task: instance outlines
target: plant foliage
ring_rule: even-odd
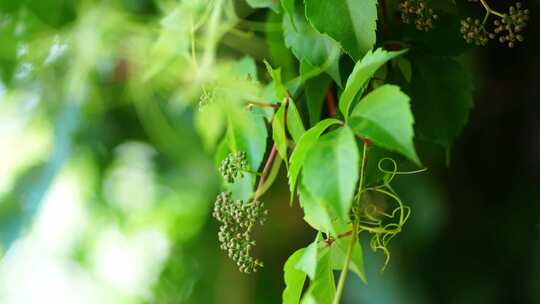
[[[431,153],[447,152],[466,124],[473,104],[473,79],[463,62],[470,44],[481,46],[498,39],[501,47],[515,48],[524,40],[530,12],[520,3],[508,3],[506,11],[496,11],[487,0],[469,1],[468,5],[483,9],[483,20],[473,18],[447,1],[403,0],[183,0],[127,1],[153,4],[145,11],[158,18],[123,11],[115,1],[80,8],[68,1],[48,1],[33,5],[26,1],[0,1],[2,11],[15,17],[0,21],[0,68],[2,83],[9,84],[8,98],[21,99],[30,92],[52,102],[40,110],[55,113],[54,150],[46,161],[27,171],[33,178],[21,177],[13,194],[0,203],[0,217],[13,222],[9,232],[0,231],[5,248],[24,231],[79,135],[81,116],[104,112],[106,107],[121,107],[115,99],[131,101],[144,133],[171,158],[186,166],[206,166],[199,158],[203,151],[213,155],[215,171],[220,173],[220,192],[216,197],[213,215],[220,224],[219,245],[244,274],[255,272],[265,263],[257,255],[254,230],[265,223],[267,212],[263,197],[281,175],[290,192],[290,200],[281,203],[292,206],[297,202],[303,211],[303,221],[313,229],[313,242],[291,254],[284,267],[283,303],[340,303],[347,277],[350,271],[367,283],[362,250],[368,247],[385,255],[381,270],[390,265],[390,241],[403,230],[412,211],[392,186],[393,178],[423,172],[432,155],[421,148],[427,143],[441,148]],[[186,182],[190,195],[207,198],[208,192],[201,184]],[[93,133],[80,135],[91,149],[114,143],[92,144]],[[183,215],[176,214],[164,227],[174,227]],[[361,235],[369,236],[369,244],[361,244]],[[182,131],[187,123],[197,134]],[[145,218],[132,221],[145,223],[153,220]],[[110,104],[87,101],[106,99]],[[195,167],[190,177],[200,177]],[[201,148],[187,144],[200,141]],[[203,209],[200,218],[210,212]]]

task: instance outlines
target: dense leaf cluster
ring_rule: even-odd
[[[339,303],[349,271],[366,280],[359,234],[370,234],[369,247],[386,255],[383,269],[389,264],[390,241],[403,230],[412,211],[390,184],[396,176],[425,172],[422,161],[429,158],[424,147],[439,146],[441,155],[446,154],[466,123],[472,104],[473,83],[470,73],[454,56],[467,50],[465,42],[484,46],[493,35],[483,26],[490,15],[502,18],[496,33],[504,32],[506,42],[522,39],[507,34],[522,31],[529,14],[518,5],[510,9],[509,15],[499,14],[482,1],[487,13],[483,23],[470,18],[461,21],[455,8],[420,0],[408,0],[392,4],[375,0],[349,1],[282,0],[280,8],[273,1],[251,0],[247,3],[256,9],[269,8],[266,37],[270,52],[261,62],[244,58],[235,64],[235,81],[247,79],[262,87],[232,99],[212,96],[210,104],[223,111],[212,114],[223,122],[223,134],[216,150],[216,160],[225,181],[222,192],[216,202],[214,215],[222,224],[219,235],[222,246],[245,273],[253,271],[261,264],[248,256],[253,242],[247,235],[262,212],[259,203],[246,204],[242,201],[257,202],[271,186],[285,163],[292,205],[298,197],[307,224],[318,232],[312,243],[291,255],[284,268],[286,288],[283,294],[283,303]],[[264,67],[269,77],[259,81],[256,72]],[[240,171],[251,171],[258,174],[240,175]],[[337,283],[333,270],[341,270]],[[309,279],[308,289],[304,290],[304,282]],[[268,138],[272,148],[265,147]],[[230,85],[212,84],[216,87]]]
[[[14,195],[1,203],[2,220],[17,220],[9,234],[21,235],[71,151],[79,140],[104,162],[115,157],[100,150],[112,151],[125,137],[146,139],[184,167],[189,174],[159,176],[168,182],[150,194],[170,202],[200,200],[208,195],[200,169],[208,164],[200,160],[201,149],[214,154],[214,166],[222,174],[221,193],[216,198],[213,215],[220,224],[218,236],[221,247],[243,272],[252,273],[264,264],[253,256],[253,230],[267,218],[261,199],[279,177],[285,177],[291,196],[287,203],[301,205],[304,222],[314,230],[313,241],[291,255],[284,268],[284,303],[339,303],[349,271],[366,281],[360,235],[370,236],[369,248],[383,253],[388,266],[391,242],[405,227],[412,210],[391,185],[397,176],[423,172],[425,165],[439,162],[449,154],[450,148],[466,124],[473,104],[473,77],[463,63],[472,44],[485,45],[492,38],[511,48],[517,46],[529,21],[529,11],[519,3],[504,3],[506,14],[493,10],[487,0],[471,1],[486,14],[478,20],[446,1],[334,0],[189,0],[181,1],[161,1],[148,13],[161,19],[131,15],[113,1],[77,9],[72,2],[1,1],[15,17],[0,21],[0,75],[10,89],[0,92],[9,99],[18,100],[45,113],[55,113],[54,149],[46,162],[29,169],[27,174],[44,178],[21,178]],[[158,226],[172,234],[193,235],[200,229],[208,210],[195,202],[191,212],[178,212],[174,203],[157,206],[155,213],[172,215]],[[107,125],[108,106],[118,117],[136,117],[138,131],[133,134],[118,125],[83,132],[81,116],[93,117],[93,113]],[[126,221],[144,225],[155,217],[139,218],[130,210]],[[201,147],[194,147],[195,135],[182,129],[192,123],[200,138]],[[93,132],[111,135],[102,143]],[[177,193],[177,178],[187,190]],[[160,159],[161,167],[175,167]],[[197,218],[197,226],[184,219]],[[63,18],[52,17],[66,10]],[[129,200],[119,208],[134,205]],[[340,270],[339,280],[333,274]]]

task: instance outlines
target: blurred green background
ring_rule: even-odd
[[[233,31],[223,37],[221,46],[206,28],[213,1],[122,0],[114,1],[22,1],[0,0],[0,303],[280,303],[283,288],[282,265],[293,251],[308,244],[315,234],[302,220],[302,210],[289,207],[285,173],[265,197],[270,216],[263,230],[257,232],[255,255],[266,263],[260,272],[250,275],[241,274],[219,249],[216,223],[209,214],[220,185],[211,155],[197,134],[197,126],[210,126],[214,122],[197,117],[196,105],[208,72],[216,79],[228,79],[219,68],[225,61],[241,58],[245,52],[258,59],[265,58],[264,32],[259,32],[255,23],[239,22],[225,11],[225,28]],[[530,2],[532,17],[525,45],[509,50],[495,46],[476,50],[462,58],[475,70],[476,104],[467,127],[452,149],[450,167],[446,167],[444,152],[419,142],[429,172],[396,179],[396,189],[412,208],[412,217],[391,247],[392,258],[388,269],[381,275],[382,255],[369,252],[364,239],[369,285],[364,285],[354,276],[349,276],[344,303],[540,303],[540,119],[538,2]],[[266,18],[237,2],[232,10],[255,21]],[[200,53],[198,62],[189,57]],[[251,25],[254,33],[244,30]]]

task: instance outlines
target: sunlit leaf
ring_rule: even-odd
[[[383,85],[365,96],[353,110],[349,122],[349,124],[355,133],[371,140],[376,144],[387,149],[401,153],[416,164],[420,163],[414,147],[413,140],[414,133],[413,128],[414,120],[410,108],[409,97],[400,91],[399,87],[392,85]]]
[[[306,156],[310,148],[314,145],[321,134],[329,127],[336,124],[340,124],[341,121],[334,119],[325,119],[304,133],[298,142],[290,157],[289,178],[289,184],[291,195],[291,202],[293,200],[296,185],[298,178]]]
[[[315,200],[333,212],[340,220],[347,220],[358,178],[359,155],[355,137],[353,133],[349,127],[344,126],[321,137],[312,147],[306,157],[305,160],[302,178],[302,183],[311,194]]]
[[[341,231],[344,231],[347,227],[347,223],[337,218],[336,214],[329,208],[313,197],[313,196],[301,182],[298,188],[300,204],[304,212],[304,219],[310,226],[319,231],[335,236]]]
[[[278,1],[272,0],[246,0],[246,1],[251,7],[256,8],[269,8],[276,12],[279,12],[279,6]]]
[[[300,259],[304,254],[306,248],[302,248],[294,252],[287,260],[284,266],[284,276],[285,288],[282,295],[282,304],[298,304],[300,300],[303,288],[306,278],[306,273],[303,271],[297,269],[296,266]]]
[[[317,257],[317,263],[315,275],[310,282],[309,288],[303,298],[301,303],[309,304],[314,303],[320,304],[327,303],[331,303],[335,295],[336,291],[335,283],[333,273],[331,255],[327,247],[318,248]]]
[[[285,11],[290,19],[291,22],[294,28],[296,28],[296,26],[294,22],[295,6],[295,0],[280,0],[282,6]]]
[[[269,73],[273,80],[276,97],[283,103],[285,99],[288,95],[287,90],[283,84],[281,76],[281,68],[274,69],[269,63],[265,61],[264,63],[265,63],[268,73]]]
[[[349,245],[351,241],[351,236],[337,238],[331,246],[331,252],[333,265],[333,269],[338,270],[342,270],[347,253]],[[353,248],[349,269],[349,270],[354,272],[364,283],[367,283],[367,280],[364,267],[364,261],[362,248],[357,238]]]
[[[306,19],[302,9],[296,9],[294,14],[295,28],[291,23],[291,19],[285,16],[283,20],[283,29],[286,45],[292,52],[299,61],[305,60],[314,67],[322,68],[321,72],[325,71],[339,84],[341,84],[341,77],[339,71],[339,59],[340,49],[337,43],[327,36],[319,33],[310,25]]]
[[[294,102],[292,100],[288,103],[287,116],[287,127],[290,134],[294,141],[298,142],[301,137],[305,132],[305,129],[303,125],[302,119]]]
[[[295,266],[295,268],[302,271],[308,275],[312,280],[315,276],[317,268],[318,252],[318,242],[321,238],[320,233],[314,242],[307,246],[303,252],[303,254],[299,257],[298,261]]]
[[[276,113],[272,122],[272,132],[274,144],[275,144],[279,155],[287,163],[287,140],[285,130],[285,110],[287,106],[287,103],[282,103]]]
[[[377,0],[365,0],[361,1],[351,0],[319,1],[321,0],[305,0],[306,11],[306,15],[308,19],[318,31],[331,37],[340,43],[344,50],[355,60],[359,60],[368,50],[372,49],[376,42]]]
[[[406,50],[395,52],[386,51],[381,48],[379,48],[374,51],[370,51],[363,57],[361,61],[357,62],[347,81],[346,85],[339,99],[339,108],[344,117],[348,117],[350,108],[356,96],[363,91],[368,81],[372,78],[375,73],[383,64],[399,55],[403,54]]]

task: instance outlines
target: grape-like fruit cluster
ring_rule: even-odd
[[[242,151],[238,151],[240,152],[235,152],[228,154],[226,158],[222,162],[219,169],[220,172],[226,182],[231,183],[235,182],[238,178],[242,178],[244,176],[243,173],[248,169],[247,154]]]
[[[479,19],[473,19],[469,17],[466,19],[461,21],[461,32],[464,38],[467,43],[473,43],[479,46],[485,46],[488,42],[489,38],[493,38],[493,34],[487,32],[487,31]]]
[[[522,42],[524,39],[521,33],[526,26],[529,19],[529,9],[522,9],[522,4],[518,1],[515,6],[510,6],[509,9],[508,14],[506,14],[501,18],[494,21],[495,28],[494,33],[499,35],[499,41],[506,44],[509,48],[513,48],[517,42]]]
[[[486,17],[482,23],[479,19],[468,18],[461,21],[461,32],[465,41],[468,43],[473,43],[479,46],[485,46],[489,39],[495,39],[498,37],[499,42],[504,43],[507,47],[511,48],[515,47],[516,43],[521,42],[524,40],[522,33],[529,19],[529,9],[522,9],[522,4],[518,1],[514,6],[510,6],[507,14],[502,14],[492,11],[486,12]],[[493,21],[494,27],[493,32],[487,29],[485,24],[488,17],[492,14],[498,17]],[[470,2],[478,2],[474,0],[470,0]]]
[[[434,21],[438,19],[438,15],[434,13],[433,9],[428,6],[425,1],[421,0],[406,0],[401,2],[399,6],[402,21],[407,24],[414,23],[417,30],[422,31],[430,31],[433,27]]]
[[[251,238],[251,233],[256,223],[263,225],[267,216],[267,211],[264,207],[264,203],[258,202],[245,203],[243,200],[233,200],[230,193],[222,192],[217,197],[214,207],[213,215],[221,224],[219,229],[218,238],[221,245],[220,248],[225,251],[232,260],[235,261],[241,272],[248,273],[256,272],[258,268],[263,266],[262,262],[254,258],[250,254],[251,250],[255,243]]]

